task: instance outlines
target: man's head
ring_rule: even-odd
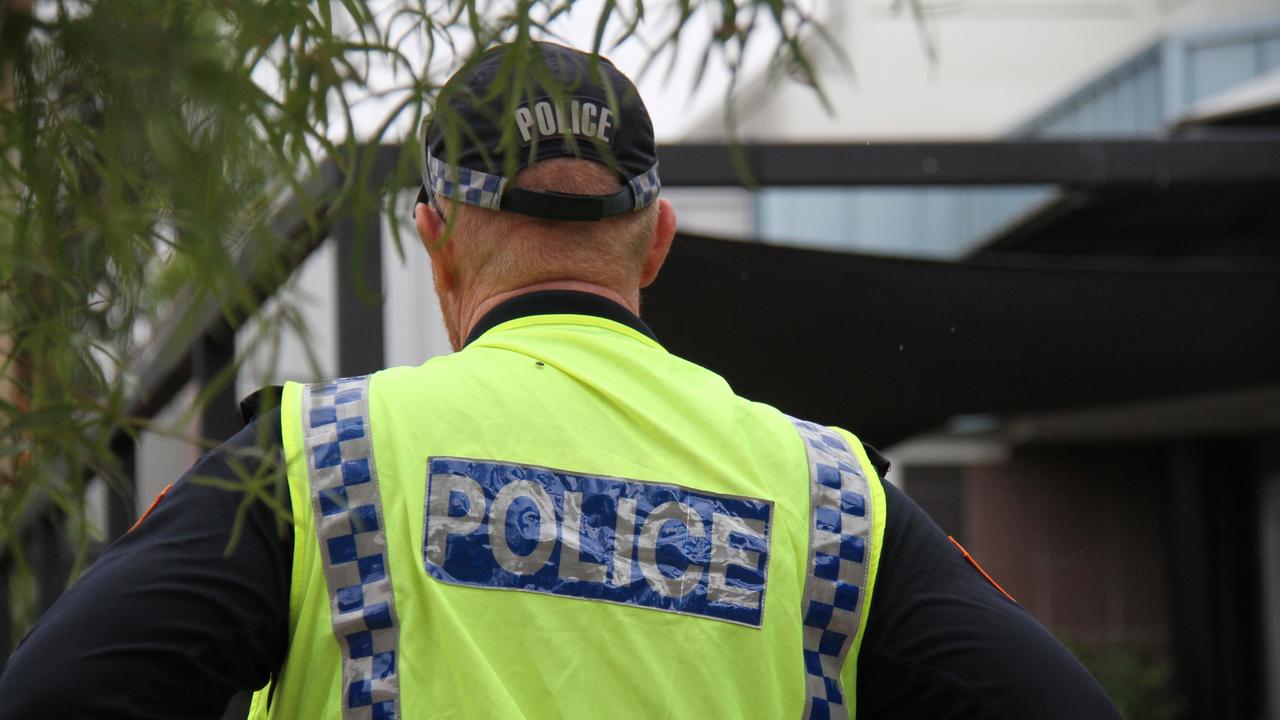
[[[638,311],[639,290],[655,279],[674,233],[674,214],[668,203],[659,200],[656,152],[650,119],[633,85],[606,60],[560,46],[539,43],[523,58],[509,46],[494,48],[454,75],[440,92],[433,117],[423,124],[424,183],[415,214],[420,235],[431,255],[436,286],[455,349],[471,326],[494,303],[521,292],[548,287],[575,288],[610,296]]]

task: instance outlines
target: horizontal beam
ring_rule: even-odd
[[[1060,185],[1073,187],[1190,185],[1280,182],[1280,132],[1247,137],[1155,139],[1066,140],[1010,140],[954,142],[887,142],[808,144],[776,143],[711,144],[681,143],[665,145],[659,149],[661,175],[664,186],[817,186],[821,187],[898,186]],[[737,168],[749,171],[744,178]]]
[[[1050,184],[1072,186],[1132,185],[1149,186],[1280,182],[1280,133],[1249,136],[1106,140],[1002,140],[992,141],[799,144],[781,143],[673,143],[659,147],[662,182],[669,187],[740,186],[745,183],[733,160],[735,152],[748,170],[750,183],[757,186],[910,186]],[[191,303],[161,330],[132,368],[140,381],[129,414],[147,416],[155,414],[189,378],[190,351],[195,340],[222,318],[216,303],[208,299]],[[275,293],[277,280],[301,263],[327,233],[331,213],[319,210],[320,226],[309,226],[304,203],[287,202],[271,222],[275,232],[299,239],[292,258],[282,258],[273,278],[258,287],[263,299]],[[393,174],[402,146],[386,144],[360,148],[362,153],[373,151],[365,182],[381,184]],[[326,161],[318,175],[305,183],[308,195],[320,201],[333,195],[346,179],[333,161]],[[415,186],[420,179],[410,176],[405,182]]]
[[[1280,133],[1248,136],[1104,140],[1004,140],[988,141],[797,144],[791,143],[673,143],[659,147],[662,183],[668,187],[742,186],[745,180],[735,167],[734,153],[738,153],[754,186],[962,186],[1043,184],[1088,187],[1109,185],[1152,186],[1280,182]],[[184,319],[164,328],[136,364],[140,384],[130,413],[145,416],[153,415],[187,379],[191,344],[222,317],[216,304],[207,299],[174,316]],[[285,275],[300,263],[327,233],[331,213],[320,210],[321,227],[308,226],[303,206],[296,202],[284,205],[271,224],[278,233],[300,239],[293,258],[283,259]],[[373,152],[365,181],[378,186],[393,175],[402,146],[386,144],[360,148],[363,153]],[[330,198],[346,179],[333,161],[322,164],[320,174],[306,183],[311,198]],[[276,291],[275,278],[259,287],[260,297],[267,298]],[[414,187],[420,179],[408,176],[405,183]]]
[[[154,336],[130,366],[129,373],[140,379],[126,411],[129,416],[150,417],[156,415],[191,378],[192,353],[198,341],[216,331],[223,332],[228,322],[233,333],[247,317],[226,318],[219,303],[212,298],[192,292],[180,297],[167,322],[160,325]],[[321,243],[329,231],[332,218],[326,200],[336,194],[344,181],[343,174],[331,159],[321,164],[319,173],[303,184],[305,198],[292,197],[283,203],[269,223],[272,232],[292,241],[284,245],[285,256],[263,257],[253,243],[246,244],[236,261],[243,277],[247,277],[256,299],[263,301],[273,296],[280,286]]]

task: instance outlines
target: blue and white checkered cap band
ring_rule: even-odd
[[[486,173],[468,168],[453,166],[429,154],[427,160],[432,186],[431,190],[436,195],[467,204],[496,210],[499,209],[503,190],[508,182],[505,177]]]
[[[659,194],[661,186],[658,173],[658,163],[656,163],[646,171],[630,180],[629,185],[633,191],[635,203],[634,209],[638,211],[653,202]]]
[[[508,178],[468,168],[454,166],[428,153],[426,159],[432,194],[470,205],[497,210],[501,209],[502,195],[507,186]],[[640,210],[652,203],[658,196],[661,188],[657,162],[651,168],[628,181],[634,200],[633,210]]]
[[[332,625],[342,656],[342,720],[393,720],[400,716],[397,659],[399,629],[386,550],[385,526],[373,453],[368,400],[369,380],[366,375],[305,386],[302,395],[303,436],[314,519],[330,601]]]
[[[840,679],[840,672],[859,629],[867,581],[872,524],[868,482],[852,449],[841,434],[828,428],[791,418],[803,440],[809,464],[811,509],[809,553],[802,606],[806,693],[804,717],[808,720],[848,719],[849,709]]]

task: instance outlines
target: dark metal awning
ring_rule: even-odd
[[[645,295],[644,315],[668,349],[721,373],[739,393],[809,419],[846,426],[873,443],[886,444],[940,425],[953,415],[1021,413],[1134,402],[1280,382],[1280,261],[1121,264],[1060,258],[957,263],[889,259],[684,235],[678,238],[661,278]]]
[[[993,237],[971,256],[978,259],[1009,253],[1096,255],[1159,258],[1178,256],[1280,257],[1280,183],[1252,183],[1241,185],[1108,188],[1104,190],[1070,190],[1062,192],[1031,215]],[[1280,155],[1273,161],[1280,167]]]

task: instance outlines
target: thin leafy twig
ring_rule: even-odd
[[[558,22],[581,5],[573,0],[521,0],[503,5],[469,0],[214,0],[60,0],[37,16],[6,6],[0,42],[0,259],[0,560],[0,571],[13,573],[15,638],[37,612],[25,550],[24,519],[42,507],[61,517],[70,544],[71,580],[91,557],[90,547],[104,533],[90,521],[87,488],[100,481],[123,494],[129,487],[112,444],[154,433],[183,438],[197,408],[234,380],[249,357],[263,357],[262,376],[273,377],[283,333],[303,337],[307,361],[316,375],[320,367],[297,299],[276,292],[272,311],[262,311],[263,293],[286,284],[299,259],[298,239],[272,226],[276,210],[289,202],[302,213],[302,226],[316,238],[341,219],[395,206],[394,191],[416,183],[418,158],[403,157],[383,187],[371,187],[372,157],[362,144],[389,141],[433,110],[445,127],[447,152],[475,133],[436,99],[447,71],[472,64],[485,48],[498,40],[526,47],[536,39],[559,37]],[[664,3],[608,0],[596,15],[591,47],[603,53],[637,42],[670,74],[683,50],[699,53],[695,86],[716,62],[725,65],[736,88],[747,41],[766,25],[780,36],[779,51],[817,89],[803,34],[824,37],[794,0],[673,0]],[[203,332],[201,315],[184,311],[209,303],[232,328],[254,318],[249,343],[205,386],[175,428],[133,413],[147,358],[159,355],[158,337],[191,344]],[[505,63],[494,91],[512,105],[554,82],[544,63]],[[238,473],[218,486],[243,494],[243,504],[261,501],[287,519],[279,478],[264,471]],[[334,166],[343,182],[321,194],[309,180]],[[381,118],[362,127],[356,116],[370,106],[383,108]],[[714,31],[704,39],[691,25],[710,18]],[[500,138],[504,157],[518,140],[510,129]],[[209,448],[222,438],[191,440]],[[421,152],[411,134],[404,147]],[[238,539],[243,511],[231,533]]]

